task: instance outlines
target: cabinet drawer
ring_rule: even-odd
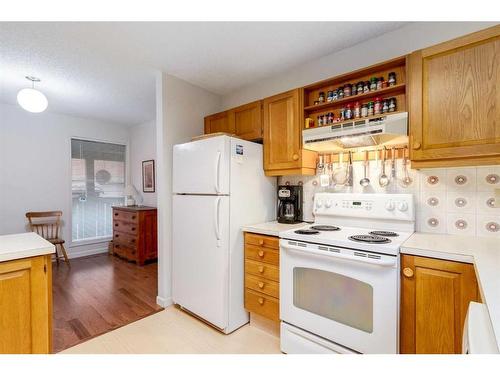
[[[279,299],[279,282],[273,281],[252,275],[248,274],[245,277],[245,287],[276,298]]]
[[[275,249],[279,249],[279,239],[278,237],[268,236],[250,233],[246,232],[248,233],[245,233],[245,244],[247,244]]]
[[[137,256],[137,252],[135,248],[130,248],[121,244],[114,244],[113,249],[115,254],[119,256],[128,260],[136,260]]]
[[[279,300],[251,290],[252,289],[245,289],[245,308],[249,311],[260,315],[275,321],[279,321]]]
[[[278,266],[279,264],[279,250],[271,249],[263,247],[259,247],[252,245],[245,245],[245,258],[260,261]]]
[[[128,234],[119,232],[118,231],[114,231],[113,236],[113,241],[115,244],[119,244],[132,248],[136,249],[137,247],[137,237],[133,235]]]
[[[245,272],[254,275],[259,276],[279,282],[279,267],[265,263],[255,261],[247,259],[245,261]]]
[[[113,227],[114,231],[118,231],[126,234],[130,234],[134,236],[138,233],[138,225],[135,223],[122,221],[120,220],[114,220],[113,225]]]
[[[138,221],[138,214],[135,212],[131,212],[120,210],[115,209],[113,212],[113,219],[133,223],[137,223]]]

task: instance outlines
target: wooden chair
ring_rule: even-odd
[[[60,219],[62,215],[62,211],[49,211],[47,212],[27,212],[26,215],[29,221],[31,231],[36,233],[55,245],[55,253],[57,265],[62,257],[70,268],[70,264],[64,245],[65,241],[59,237],[61,225]],[[62,253],[63,256],[59,255],[58,247]]]

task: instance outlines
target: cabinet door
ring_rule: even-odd
[[[23,354],[33,353],[46,354],[51,352],[51,273],[50,255],[5,262],[0,263],[0,353]]]
[[[262,139],[262,101],[257,101],[233,109],[229,111],[230,124],[232,122],[235,134],[246,140],[251,140]]]
[[[427,167],[491,164],[500,162],[500,92],[498,88],[500,81],[500,25],[476,33],[412,53],[409,58],[409,85],[411,152],[412,165],[416,167]]]
[[[233,125],[230,121],[228,111],[222,112],[205,117],[205,122],[204,126],[205,130],[205,134],[221,132],[227,133],[234,134],[234,129]]]
[[[400,336],[401,353],[434,354],[443,353],[461,353],[462,347],[462,332],[469,301],[478,301],[478,288],[473,265],[464,263],[440,260],[430,258],[402,255],[401,317]]]

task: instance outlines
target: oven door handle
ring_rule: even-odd
[[[310,254],[318,255],[333,258],[349,260],[357,262],[366,263],[379,266],[386,267],[393,267],[397,266],[397,257],[394,257],[394,259],[386,260],[388,259],[381,260],[352,255],[348,255],[325,250],[318,250],[309,248],[305,248],[288,244],[284,244],[282,247],[289,250]]]

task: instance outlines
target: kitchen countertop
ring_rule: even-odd
[[[441,234],[419,233],[415,233],[401,246],[400,253],[436,258],[440,259],[470,263],[474,265],[483,303],[486,305],[496,339],[498,349],[500,352],[500,238],[477,237]]]
[[[294,224],[283,224],[276,221],[272,221],[270,222],[260,223],[252,225],[248,225],[241,227],[244,232],[258,233],[259,234],[274,236],[280,236],[280,233],[289,230],[297,228],[297,229],[310,224],[305,222]]]
[[[4,235],[0,236],[0,262],[42,255],[51,254],[55,252],[55,246],[35,233],[31,232],[27,233]]]

